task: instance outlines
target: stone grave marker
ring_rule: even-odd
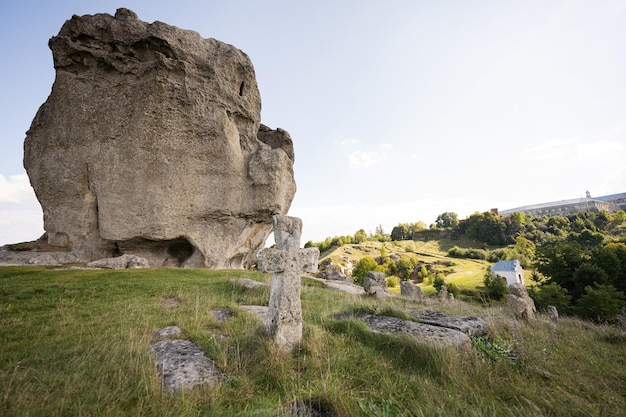
[[[273,220],[274,235],[276,243],[275,247],[263,249],[257,254],[257,266],[260,271],[273,273],[270,290],[269,313],[265,323],[266,328],[276,344],[286,350],[292,350],[302,340],[302,314],[300,296],[301,287],[300,276],[302,271],[312,273],[317,270],[317,263],[319,256],[319,248],[312,248],[300,249],[300,241],[302,222],[299,218],[280,215],[274,215]]]

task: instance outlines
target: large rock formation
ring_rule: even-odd
[[[252,64],[248,56],[234,47],[160,22],[144,23],[131,10],[119,9],[115,15],[73,16],[49,42],[53,54],[56,77],[50,96],[38,111],[25,140],[24,165],[44,213],[44,226],[49,244],[67,248],[86,261],[126,253],[147,258],[151,266],[247,267],[254,262],[256,253],[271,232],[273,215],[287,213],[295,192],[293,172],[293,145],[289,134],[281,129],[274,131],[260,124],[261,101]]]

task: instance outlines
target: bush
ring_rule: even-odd
[[[611,285],[604,285],[594,284],[594,286],[589,286],[585,287],[585,293],[578,301],[576,310],[578,315],[584,318],[600,322],[607,322],[614,323],[622,307],[626,306],[625,297],[624,293],[616,289]]]
[[[445,281],[443,277],[439,275],[437,275],[434,279],[433,284],[434,288],[438,291],[440,291],[441,288],[444,284],[445,286]]]
[[[483,249],[471,248],[461,248],[457,246],[452,247],[454,248],[449,249],[448,256],[456,258],[467,258],[472,259],[487,260],[488,256],[487,251]]]
[[[458,298],[461,292],[460,288],[455,284],[450,282],[450,283],[445,284],[448,290],[448,292],[453,294],[456,300],[457,297]]]
[[[487,291],[492,298],[500,300],[504,295],[508,293],[508,287],[505,279],[496,274],[489,269],[485,274],[483,281],[484,286]]]
[[[399,286],[400,284],[400,278],[396,276],[390,276],[386,278],[387,282],[387,287],[394,288]]]
[[[530,287],[529,291],[529,295],[534,301],[538,310],[545,311],[549,305],[556,307],[559,312],[566,312],[570,310],[570,301],[572,297],[568,294],[566,289],[553,282],[553,283]]]
[[[377,270],[379,267],[375,260],[372,257],[366,256],[359,260],[357,264],[352,273],[352,276],[355,283],[362,285],[364,277],[367,275],[367,272]]]

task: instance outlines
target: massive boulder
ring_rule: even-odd
[[[252,64],[248,56],[231,45],[159,22],[144,23],[130,10],[119,8],[114,16],[106,14],[73,16],[49,42],[53,55],[56,78],[50,95],[35,116],[24,143],[24,165],[44,213],[44,226],[49,244],[67,249],[86,261],[128,253],[146,258],[152,266],[178,266],[224,268],[245,268],[254,263],[256,254],[271,232],[273,215],[287,213],[296,189],[293,173],[293,145],[289,134],[282,129],[272,130],[260,124],[261,101]]]

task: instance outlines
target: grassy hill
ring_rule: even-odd
[[[270,276],[248,271],[220,271],[171,269],[106,271],[84,270],[50,270],[38,267],[0,267],[0,416],[265,416],[288,415],[284,409],[296,400],[312,403],[330,415],[353,416],[619,416],[626,410],[626,340],[621,329],[565,318],[555,325],[543,316],[528,323],[511,321],[501,309],[472,306],[462,303],[445,307],[446,312],[482,315],[492,326],[489,336],[474,340],[474,348],[464,352],[433,348],[405,338],[371,333],[359,322],[330,318],[336,312],[361,310],[399,315],[407,308],[419,309],[425,306],[401,299],[376,300],[329,290],[317,282],[303,279],[302,305],[305,322],[302,348],[291,354],[277,352],[264,333],[259,321],[239,308],[241,304],[267,304],[270,289],[247,290],[229,283],[230,277],[246,277],[269,283]],[[220,385],[174,395],[162,393],[152,354],[148,350],[152,334],[162,326],[178,324],[189,338],[197,342],[228,376],[228,381]],[[226,322],[218,322],[211,313],[212,309],[230,307],[237,315]],[[437,258],[439,250],[416,243],[410,250]],[[172,308],[166,301],[175,299],[182,303]],[[457,274],[468,273],[459,265]]]
[[[447,251],[454,246],[471,247],[479,245],[475,242],[456,239],[442,239],[440,240],[418,241],[411,240],[387,242],[383,243],[376,241],[365,241],[360,244],[348,244],[334,248],[322,254],[320,262],[328,259],[335,265],[348,266],[347,259],[354,265],[365,256],[375,258],[380,257],[383,245],[386,256],[397,256],[401,257],[416,256],[419,262],[431,266],[434,271],[441,271],[445,276],[446,283],[453,283],[461,289],[469,289],[473,290],[482,285],[485,271],[492,264],[486,261],[469,259],[455,259],[447,257]],[[433,292],[432,283],[425,282],[420,285],[425,293]]]

